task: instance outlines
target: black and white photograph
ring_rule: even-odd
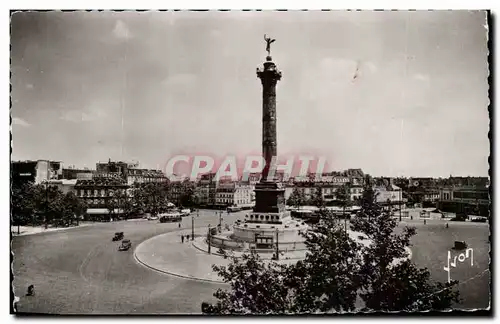
[[[373,313],[388,316],[441,314],[492,315],[492,198],[490,65],[491,12],[484,10],[151,10],[54,11],[12,10],[10,14],[10,302],[12,315],[341,315],[349,318]]]

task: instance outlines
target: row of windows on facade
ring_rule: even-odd
[[[338,190],[335,188],[321,188],[322,194],[327,194],[334,193]],[[318,189],[312,188],[298,188],[298,190],[300,190],[306,194],[309,194],[314,192]],[[351,194],[357,194],[362,193],[363,189],[361,188],[351,188]]]
[[[148,178],[150,177],[130,176],[129,177],[128,181],[133,183],[135,182],[139,183],[150,182],[164,182],[165,180],[164,178],[154,177]]]
[[[99,196],[103,197],[107,197],[111,196],[116,192],[120,192],[125,193],[125,190],[116,189],[116,190],[105,189],[97,190],[99,189],[90,190],[92,189],[83,190],[85,189],[77,190],[77,196],[84,197],[88,197],[92,196],[99,197]]]
[[[107,199],[99,198],[88,198],[84,201],[89,205],[98,205],[102,206],[107,204],[106,203]]]
[[[330,194],[330,195],[327,194],[323,194],[323,199],[329,200],[333,200],[336,199],[335,195]],[[361,197],[363,195],[359,194],[350,194],[351,199],[356,199]],[[306,193],[305,196],[305,198],[309,198],[309,199],[314,197],[314,194],[312,193]],[[289,195],[288,197],[290,197]]]
[[[223,199],[216,199],[217,203],[229,203],[244,204],[248,204],[252,201],[249,199],[243,200]]]
[[[231,194],[219,194],[219,193],[215,196],[222,198],[246,198],[246,197],[250,198],[252,196],[250,195],[234,194],[235,195]]]

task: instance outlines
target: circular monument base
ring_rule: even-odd
[[[211,246],[211,254],[208,253],[208,246],[205,241],[206,239],[207,228],[202,228],[195,231],[196,237],[194,241],[181,241],[181,235],[191,234],[191,230],[170,232],[153,237],[139,244],[134,251],[134,258],[140,264],[152,270],[162,273],[183,278],[216,283],[222,283],[222,279],[212,269],[213,264],[228,266],[231,260],[218,253],[217,249]],[[289,254],[287,259],[280,259],[277,263],[293,263],[300,259],[301,255],[293,255]],[[272,254],[260,254],[264,262],[271,262]],[[239,257],[244,253],[234,252],[234,256]]]

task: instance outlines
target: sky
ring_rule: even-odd
[[[161,168],[176,154],[208,154],[219,158],[232,153],[240,156],[261,151],[262,113],[262,86],[255,73],[266,58],[264,33],[277,40],[271,46],[272,58],[283,75],[277,86],[277,122],[278,154],[313,154],[327,157],[330,170],[357,168],[376,176],[487,176],[489,149],[488,81],[486,13],[477,11],[435,11],[233,12],[180,12],[30,12],[13,14],[11,21],[12,160],[47,159],[62,161],[66,165],[94,168],[97,161],[118,160],[137,161],[145,168]]]

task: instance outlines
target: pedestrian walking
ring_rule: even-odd
[[[181,223],[179,223],[178,226],[178,228],[181,228]]]
[[[34,285],[30,285],[27,290],[27,296],[33,296],[34,294]]]
[[[181,235],[181,240],[183,244],[184,241],[184,235]]]
[[[187,237],[187,241],[189,241],[190,235],[188,233]]]

